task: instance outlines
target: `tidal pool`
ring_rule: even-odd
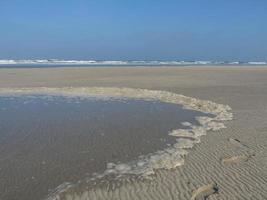
[[[177,142],[173,137],[167,134],[173,130],[188,128],[181,123],[186,122],[198,125],[196,117],[209,115],[201,112],[182,108],[182,106],[156,101],[148,101],[139,99],[121,98],[68,97],[48,95],[13,95],[0,97],[0,199],[7,199],[34,200],[43,198],[59,185],[66,182],[76,182],[86,177],[93,177],[104,172],[111,163],[128,163],[145,155],[162,150]]]

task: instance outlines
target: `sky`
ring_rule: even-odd
[[[0,59],[52,59],[101,60],[218,60],[231,61],[235,60],[244,61],[267,61],[267,0],[262,0],[0,0]]]

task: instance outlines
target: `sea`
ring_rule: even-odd
[[[267,61],[180,61],[172,60],[174,61],[162,60],[153,61],[149,60],[145,61],[139,60],[131,60],[125,61],[115,60],[111,61],[105,60],[70,60],[48,59],[29,59],[25,60],[0,60],[0,68],[32,68],[55,67],[105,67],[107,66],[112,67],[139,66],[148,66],[152,67],[169,66],[192,66],[197,65],[195,66],[202,65],[230,65],[228,66],[235,65],[267,65]]]

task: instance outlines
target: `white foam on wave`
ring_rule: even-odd
[[[94,87],[74,88],[70,87],[58,88],[49,88],[41,87],[39,88],[0,88],[0,95],[40,94],[63,95],[61,96],[72,97],[78,96],[87,97],[96,96],[94,97],[117,98],[135,98],[149,100],[157,100],[162,102],[183,105],[183,108],[190,109],[212,114],[215,116],[213,117],[196,117],[196,119],[200,125],[193,125],[188,122],[183,122],[183,125],[187,127],[187,129],[179,129],[171,131],[169,135],[175,137],[177,142],[163,150],[141,156],[137,159],[126,163],[108,163],[105,171],[100,174],[96,174],[92,177],[83,179],[78,183],[64,183],[57,188],[54,193],[50,194],[48,199],[51,200],[60,199],[59,197],[61,193],[69,188],[73,188],[81,182],[93,181],[109,175],[114,175],[119,178],[128,175],[135,175],[145,177],[147,177],[155,173],[155,170],[162,169],[170,169],[175,168],[184,164],[186,155],[195,144],[200,142],[200,137],[207,134],[209,130],[215,131],[226,127],[225,126],[222,121],[232,120],[234,115],[230,112],[231,108],[227,105],[218,104],[213,102],[189,97],[182,95],[165,91],[148,90],[144,89],[120,88],[104,88]]]
[[[15,64],[18,63],[14,60],[0,60],[0,64]]]
[[[57,65],[64,64],[68,65],[69,64],[88,64],[88,65],[97,63],[96,61],[92,60],[66,60],[48,59],[37,59],[35,60],[0,60],[0,64],[2,65],[6,64],[7,65],[18,65],[23,64],[21,65],[30,64],[45,64],[50,65],[48,64],[53,64]]]
[[[255,65],[266,65],[267,63],[267,62],[248,62],[248,64]]]

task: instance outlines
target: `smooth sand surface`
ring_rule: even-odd
[[[173,170],[159,170],[150,182],[139,181],[125,184],[112,190],[103,189],[96,189],[83,194],[85,200],[88,195],[92,199],[192,199],[200,199],[209,196],[209,199],[267,199],[267,193],[267,78],[267,66],[256,67],[252,66],[214,66],[204,67],[197,66],[193,67],[171,67],[151,68],[147,67],[107,68],[67,68],[33,69],[0,69],[0,87],[58,87],[69,86],[76,87],[80,86],[123,87],[139,88],[168,91],[193,97],[212,101],[223,104],[230,105],[235,119],[225,123],[227,127],[204,137],[201,143],[196,145],[187,157],[184,165]],[[75,199],[82,199],[78,195]]]

